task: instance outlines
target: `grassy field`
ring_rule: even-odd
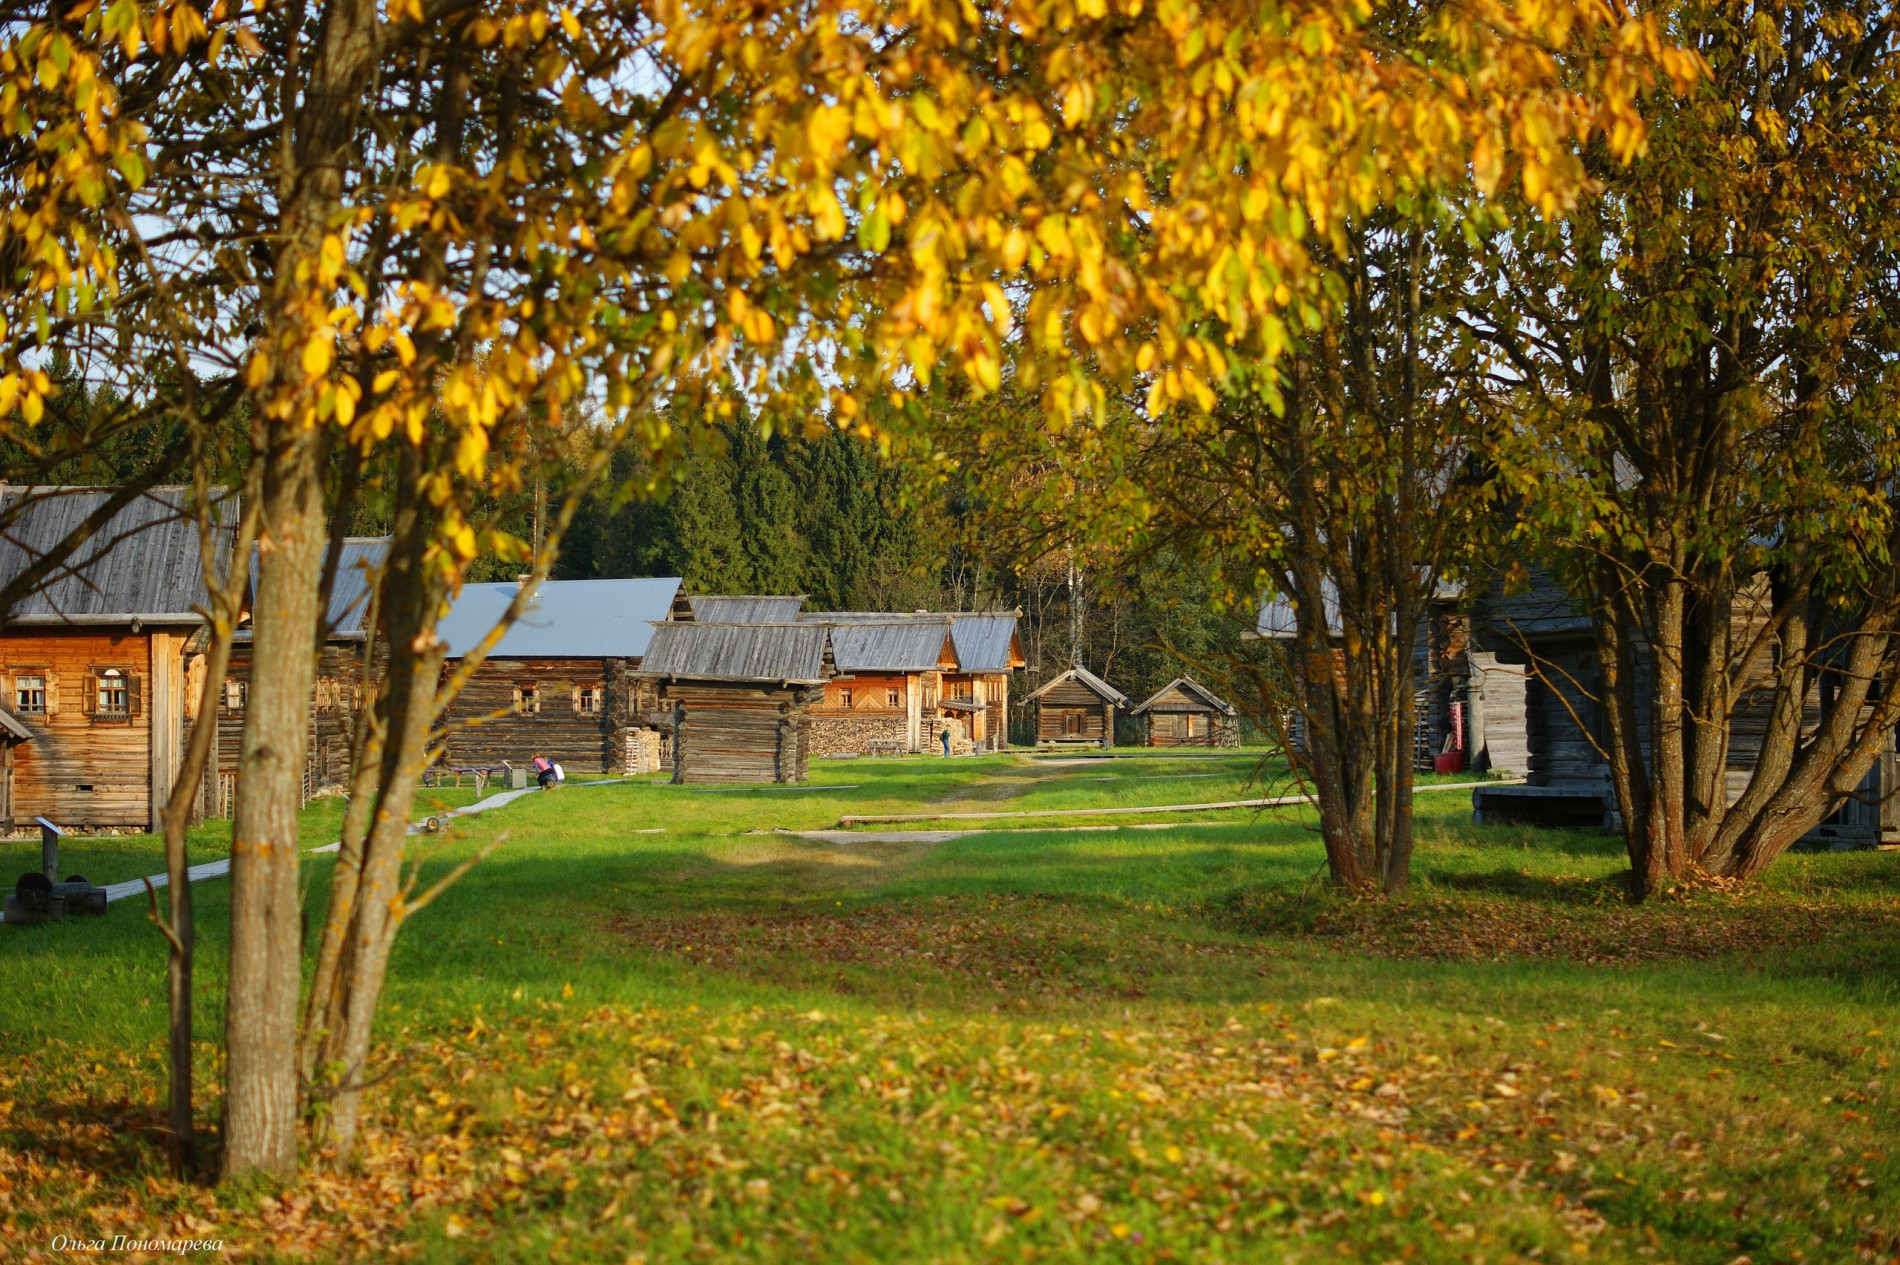
[[[504,848],[404,931],[388,996],[363,1163],[340,1174],[315,1161],[296,1185],[205,1189],[171,1182],[158,1160],[164,953],[137,900],[103,918],[0,933],[0,1256],[45,1252],[54,1237],[223,1237],[227,1256],[509,1261],[1560,1260],[1748,1262],[1900,1260],[1900,1127],[1886,1086],[1900,1022],[1900,854],[1795,854],[1755,892],[1699,891],[1633,908],[1620,898],[1618,842],[1600,835],[1470,826],[1468,793],[1423,794],[1415,890],[1398,902],[1337,902],[1323,892],[1324,857],[1302,809],[1249,810],[1090,819],[1088,809],[1242,799],[1287,789],[1252,755],[1055,762],[1022,756],[822,762],[811,787],[723,790],[633,783],[565,786],[457,824],[431,869],[508,830]],[[889,826],[813,839],[848,814],[1076,809],[1028,828],[986,819],[957,837],[891,839]],[[227,890],[200,884],[200,1034],[219,1032]],[[104,883],[161,868],[154,840],[74,841],[65,866]],[[341,808],[332,800],[307,810],[305,841],[333,839]],[[217,1124],[215,1043],[202,1045],[205,1126]],[[330,859],[308,862],[310,922],[321,916]],[[37,861],[36,845],[7,843],[0,879]],[[193,859],[219,855],[215,822]]]

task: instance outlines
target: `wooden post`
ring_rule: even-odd
[[[162,817],[180,764],[181,686],[180,638],[171,633],[153,632],[148,637],[149,650],[147,723],[150,770],[149,829],[157,834],[163,830]]]
[[[909,673],[906,677],[907,733],[908,750],[914,755],[922,750],[922,676],[916,673]]]
[[[674,784],[684,784],[684,774],[683,747],[682,741],[685,710],[682,702],[676,700],[673,715],[672,753],[674,769],[672,780]]]
[[[56,825],[42,817],[37,819],[42,835],[42,872],[49,881],[55,883],[59,882],[59,841],[63,833]]]

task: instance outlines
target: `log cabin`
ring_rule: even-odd
[[[182,762],[185,737],[201,688],[205,590],[198,528],[187,511],[188,489],[160,486],[142,494],[112,516],[58,569],[10,611],[0,639],[0,678],[4,678],[4,715],[0,726],[0,828],[42,817],[68,828],[155,831]],[[84,487],[0,488],[0,583],[7,583],[65,539],[113,496],[112,489]],[[219,556],[229,555],[229,525],[220,528]],[[235,504],[229,502],[219,513],[224,524],[235,521]]]
[[[1607,727],[1599,699],[1601,681],[1591,620],[1544,570],[1532,568],[1526,583],[1508,589],[1494,583],[1472,605],[1474,703],[1471,710],[1473,745],[1490,749],[1489,768],[1518,767],[1527,774],[1524,786],[1479,787],[1473,794],[1474,819],[1480,822],[1524,822],[1547,825],[1596,825],[1616,833],[1622,826],[1605,751]],[[1848,848],[1900,843],[1900,772],[1892,734],[1862,784],[1805,838],[1810,844]],[[1767,729],[1769,704],[1764,691],[1738,706],[1732,717],[1726,768],[1727,795],[1732,803],[1746,791]],[[1761,607],[1752,611],[1744,601],[1733,617],[1735,644],[1744,644],[1760,626],[1767,597],[1764,576]],[[1803,728],[1819,727],[1830,696],[1825,672],[1804,706]],[[1634,686],[1639,699],[1648,695],[1648,655],[1637,646]],[[1650,715],[1645,707],[1638,712],[1639,740],[1647,756]],[[1771,660],[1758,664],[1747,680],[1767,684],[1774,671]]]
[[[1026,696],[1025,703],[1034,702],[1038,707],[1037,741],[1064,744],[1090,744],[1113,748],[1116,711],[1130,705],[1128,697],[1083,667],[1075,666],[1065,671]]]
[[[345,789],[350,775],[357,714],[363,697],[363,657],[369,645],[370,594],[374,570],[382,566],[388,547],[388,537],[348,537],[343,541],[325,618],[324,634],[313,689],[302,790],[304,799]],[[218,789],[212,814],[228,817],[233,800],[244,716],[252,670],[251,629],[241,626],[234,636],[228,675],[218,698],[219,720],[216,759],[206,775]]]
[[[901,736],[905,752],[934,751],[946,724],[951,733],[954,754],[999,751],[1007,748],[1007,720],[1012,674],[1026,665],[1017,631],[1020,612],[810,612],[800,614],[799,621],[832,623],[839,670],[858,679],[834,681],[813,713],[819,755],[888,749]],[[877,734],[858,723],[858,742],[844,741],[847,730],[835,727],[838,721],[868,722],[879,709],[896,708],[901,701],[906,711],[903,733],[898,734],[892,717]],[[948,630],[947,642],[933,656],[926,648],[925,627]],[[874,628],[908,625],[915,643],[899,651],[900,634],[875,634]],[[860,647],[876,649],[877,660],[859,659]],[[895,667],[898,657],[908,660],[904,668]],[[916,716],[910,716],[914,696]]]
[[[537,753],[573,772],[648,772],[660,766],[660,735],[643,722],[659,702],[652,684],[637,675],[656,624],[676,617],[681,580],[664,578],[544,581],[531,604],[478,668],[445,714],[445,763],[452,768],[526,767]],[[518,583],[467,584],[437,628],[449,647],[449,671],[490,633],[518,592]]]
[[[656,622],[638,677],[655,685],[660,696],[653,722],[668,729],[673,783],[792,783],[806,780],[812,747],[811,704],[822,698],[828,681],[838,675],[829,624],[814,622],[769,624],[718,624],[695,621]]]
[[[1236,708],[1190,678],[1179,677],[1130,710],[1130,715],[1146,717],[1145,745],[1152,747],[1171,747],[1180,746],[1237,748],[1239,744],[1238,712]]]
[[[939,616],[890,616],[804,613],[800,623],[822,623],[830,628],[835,665],[840,675],[829,681],[811,707],[812,754],[821,756],[922,751],[930,741],[942,699],[943,677],[957,668],[950,618]]]

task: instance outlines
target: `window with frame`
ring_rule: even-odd
[[[244,710],[246,702],[247,683],[241,680],[227,679],[223,684],[223,696],[222,705],[224,710],[230,712],[240,712]]]
[[[576,687],[574,693],[574,703],[576,714],[587,715],[596,715],[601,711],[602,691],[601,686],[594,684],[585,684]]]
[[[886,692],[886,702],[888,707],[895,708],[902,706],[901,693],[897,688],[889,688]]]
[[[95,695],[95,714],[101,716],[130,716],[130,679],[122,669],[106,668],[98,671],[94,677]]]
[[[538,685],[534,683],[522,683],[515,687],[515,709],[518,714],[533,714],[540,712],[540,696]]]
[[[841,702],[840,704],[843,709],[851,709],[853,706],[853,691],[849,688],[843,688],[840,693]]]
[[[47,684],[44,673],[24,673],[15,676],[15,709],[24,714],[46,714]]]

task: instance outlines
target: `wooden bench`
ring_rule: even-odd
[[[898,756],[906,752],[908,745],[905,741],[893,739],[872,739],[867,743],[868,754],[874,757],[882,755]]]

